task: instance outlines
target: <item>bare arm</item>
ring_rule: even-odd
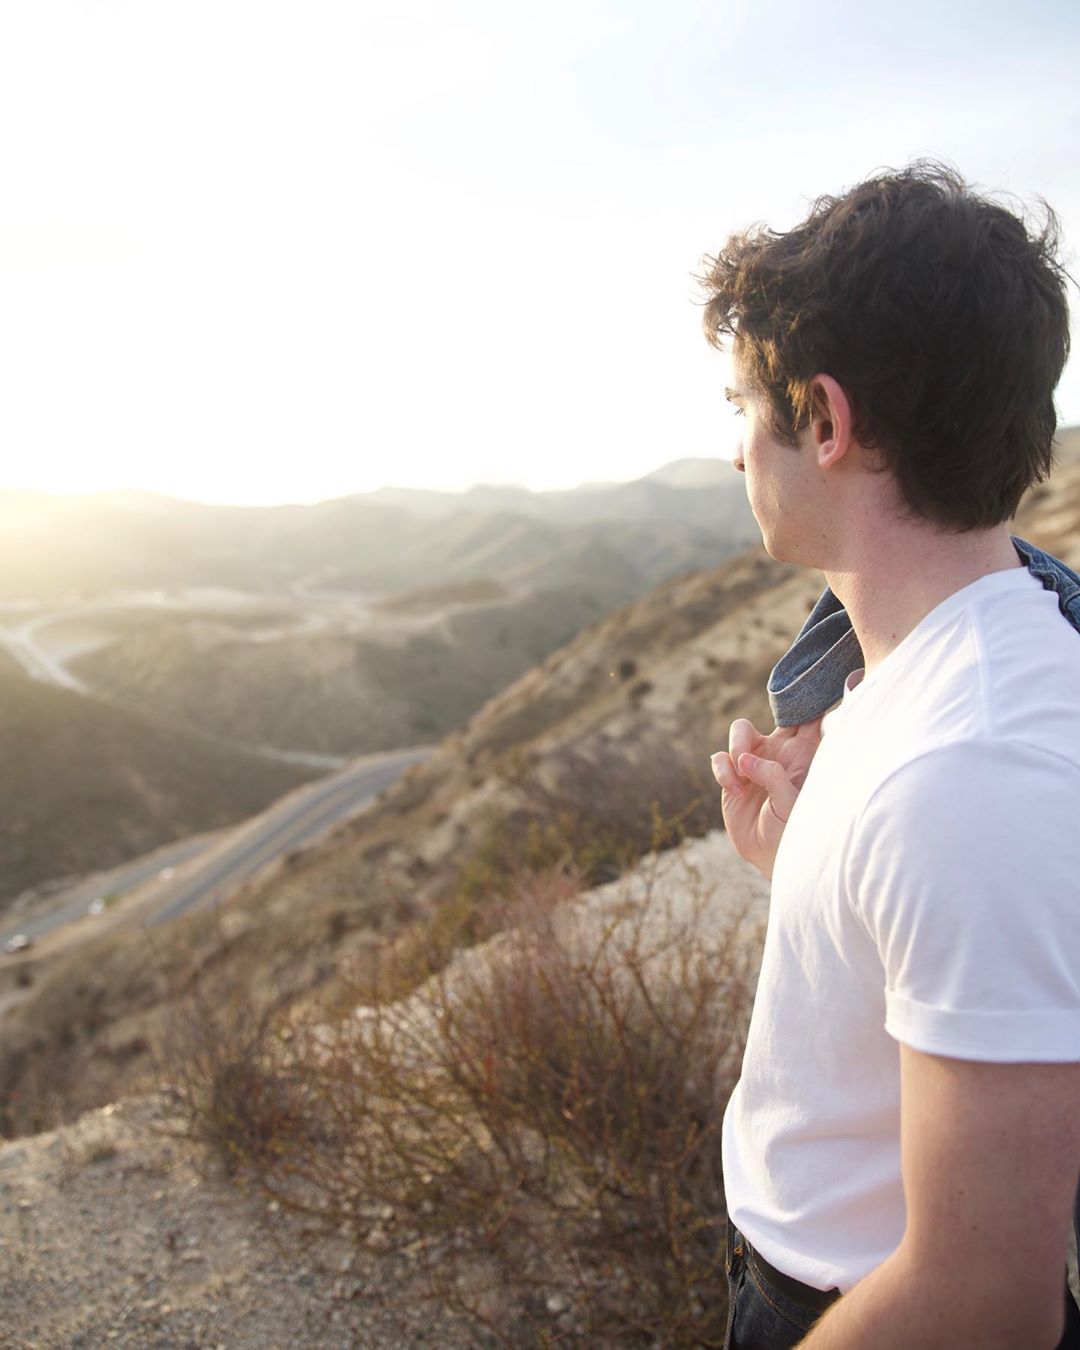
[[[901,1044],[902,1164],[908,1224],[897,1251],[831,1308],[800,1345],[817,1350],[951,1350],[959,1345],[985,1350],[1054,1350],[1063,1335],[1065,1259],[1072,1204],[1080,1171],[1080,1063],[985,1063],[925,1054]]]

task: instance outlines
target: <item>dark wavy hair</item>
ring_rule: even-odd
[[[817,198],[804,222],[782,234],[760,225],[731,237],[717,256],[704,259],[705,331],[713,346],[732,336],[741,375],[765,401],[775,435],[790,444],[811,420],[812,376],[828,372],[842,386],[852,403],[855,438],[878,452],[882,467],[893,473],[910,514],[957,531],[989,527],[1012,518],[1026,489],[1051,473],[1056,416],[1053,395],[1069,351],[1069,318],[1057,216],[1043,201],[1041,224],[1032,224],[997,201],[976,194],[953,168],[920,160],[901,170],[871,177],[844,194]]]

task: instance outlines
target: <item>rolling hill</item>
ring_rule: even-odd
[[[523,489],[478,487],[467,493],[431,493],[390,489],[308,505],[253,508],[210,506],[140,493],[111,493],[68,498],[23,492],[0,492],[0,602],[32,600],[52,604],[128,590],[215,586],[262,592],[328,587],[384,593],[420,586],[494,576],[517,590],[550,587],[555,555],[579,556],[601,546],[646,588],[663,578],[650,570],[649,555],[677,556],[681,571],[708,565],[753,541],[756,529],[739,478],[726,463],[717,461],[713,481],[681,487],[648,478],[591,490],[536,494]]]
[[[467,604],[446,614],[436,606],[431,623],[395,638],[338,631],[303,633],[257,644],[218,625],[171,616],[149,619],[117,642],[73,660],[69,669],[93,688],[153,719],[288,750],[354,755],[424,742],[450,733],[502,688],[613,608],[604,589],[568,586],[558,590],[541,590],[512,601]]]
[[[107,868],[164,843],[241,820],[314,775],[310,771],[229,748],[210,738],[156,724],[129,710],[29,680],[4,656],[0,662],[0,759],[6,767],[0,779],[4,828],[0,837],[0,906],[41,881]]]
[[[465,494],[404,494],[412,510],[365,495],[305,506],[254,509],[212,507],[134,492],[67,498],[27,492],[0,493],[0,636],[18,656],[25,628],[93,695],[80,706],[69,691],[30,684],[8,670],[6,795],[19,806],[0,865],[0,896],[10,898],[25,886],[118,862],[161,842],[250,814],[300,779],[252,752],[263,748],[337,756],[374,752],[448,735],[501,690],[591,624],[677,572],[695,570],[738,548],[754,530],[739,480],[728,465],[716,465],[715,482],[694,492],[645,483],[607,485],[598,495],[484,488]],[[715,504],[713,525],[694,523],[707,499]],[[415,505],[430,496],[440,503],[434,514]]]
[[[1,1023],[0,1102],[8,1101],[5,1129],[39,1128],[42,1097],[34,1085],[48,1066],[50,1120],[65,1119],[143,1084],[153,1065],[149,1050],[177,1001],[197,978],[224,982],[221,987],[318,1007],[323,1016],[339,1015],[357,1002],[357,973],[374,967],[384,946],[405,941],[416,926],[439,925],[463,941],[500,897],[512,863],[537,845],[531,826],[559,821],[560,837],[602,847],[611,830],[637,829],[646,848],[650,800],[690,804],[689,829],[701,833],[720,825],[719,793],[708,771],[708,754],[725,743],[731,719],[739,714],[770,725],[764,681],[821,591],[822,575],[772,560],[759,546],[708,570],[674,577],[596,622],[495,695],[365,812],[239,891],[220,914],[194,914],[166,929],[152,946],[135,930],[99,937],[42,972],[32,992]],[[1080,568],[1080,436],[1065,440],[1055,477],[1028,494],[1012,530]]]

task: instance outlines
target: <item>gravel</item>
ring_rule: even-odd
[[[422,1276],[405,1255],[367,1251],[344,1239],[320,1236],[298,1216],[267,1204],[265,1198],[212,1173],[205,1152],[189,1142],[163,1136],[154,1128],[170,1124],[169,1097],[159,1092],[89,1112],[72,1125],[0,1146],[0,1346],[14,1350],[41,1350],[45,1347],[152,1347],[156,1350],[273,1350],[274,1346],[318,1350],[475,1345],[463,1321],[425,1300]]]

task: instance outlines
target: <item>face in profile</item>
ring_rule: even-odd
[[[803,556],[805,546],[800,538],[803,519],[807,512],[810,483],[807,468],[808,445],[806,435],[801,435],[795,447],[779,438],[774,431],[765,396],[741,380],[736,361],[731,372],[734,383],[724,391],[740,419],[740,434],[732,461],[736,470],[744,474],[748,499],[767,552],[778,561],[807,561]]]

